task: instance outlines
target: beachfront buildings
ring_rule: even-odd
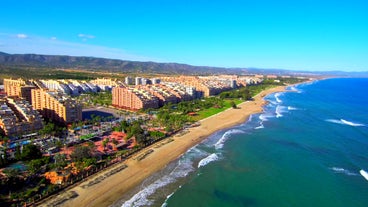
[[[113,88],[112,93],[112,104],[113,106],[131,110],[135,110],[160,107],[168,103],[178,103],[182,101],[187,101],[196,98],[206,97],[219,94],[224,91],[234,89],[240,86],[244,86],[261,82],[262,80],[258,78],[232,75],[224,75],[220,76],[185,76],[173,77],[175,76],[157,78],[147,81],[148,79],[139,77],[135,77],[135,85],[129,87],[121,86]],[[158,105],[156,105],[157,99],[158,101]]]
[[[129,88],[121,86],[122,87],[114,87],[112,90],[112,105],[119,108],[127,109],[132,110],[136,110],[150,108],[158,108],[159,106],[159,100],[157,97],[146,91],[138,88]]]
[[[26,100],[18,98],[4,98],[0,100],[0,127],[3,134],[7,136],[12,136],[28,134],[36,131],[42,129],[43,125],[42,118],[38,112],[32,108],[32,106]]]
[[[127,87],[122,86],[113,88],[112,93],[112,105],[116,107],[131,110],[135,110],[151,108],[158,108],[168,103],[174,104],[183,101],[191,100],[195,97],[186,92],[187,87],[177,83],[170,83],[166,82],[159,84],[152,84],[138,85]],[[192,93],[196,94],[195,89],[191,88]]]
[[[236,83],[234,84],[231,80],[217,76],[180,76],[178,77],[162,77],[161,79],[166,82],[175,82],[183,84],[183,85],[195,88],[198,91],[202,92],[205,98],[206,97],[216,95],[224,91],[232,89],[231,83],[234,87]]]
[[[32,92],[32,102],[33,108],[37,110],[41,113],[43,117],[56,122],[64,124],[76,122],[82,120],[82,105],[78,103],[73,99],[57,91],[52,91],[41,89],[33,89]]]

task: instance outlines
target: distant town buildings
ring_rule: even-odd
[[[216,95],[224,91],[234,89],[240,86],[246,86],[252,84],[256,84],[262,81],[261,76],[257,77],[253,76],[220,75],[218,76],[184,76],[157,77],[153,78],[133,77],[125,77],[124,82],[116,79],[100,78],[89,81],[71,80],[67,79],[63,80],[34,80],[12,79],[4,79],[4,89],[8,97],[18,97],[23,98],[32,104],[33,108],[39,111],[44,118],[65,124],[81,120],[81,105],[69,96],[77,96],[83,93],[105,91],[112,91],[112,105],[116,107],[131,110],[137,110],[149,108],[158,108],[168,103],[177,103],[194,99]]]
[[[97,85],[100,90],[107,91],[111,91],[113,87],[118,87],[126,84],[123,83],[123,82],[116,79],[98,78],[99,79],[91,80],[90,83]]]
[[[32,108],[32,106],[25,100],[17,98],[2,98],[0,101],[0,127],[3,133],[8,136],[21,135],[28,134],[34,132],[43,128],[42,118],[38,112]]]

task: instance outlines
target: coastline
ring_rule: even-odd
[[[51,197],[43,202],[40,206],[48,206],[59,203],[57,201],[64,200],[58,205],[67,206],[108,206],[114,203],[120,199],[124,193],[128,192],[134,188],[151,175],[165,167],[169,163],[177,159],[188,150],[192,147],[198,144],[215,132],[239,124],[244,123],[252,114],[261,113],[263,110],[263,106],[267,103],[263,98],[271,93],[282,92],[286,91],[286,86],[279,86],[263,91],[254,97],[254,101],[249,101],[239,104],[237,109],[230,108],[220,113],[199,121],[201,125],[188,130],[189,132],[181,136],[172,136],[173,141],[168,142],[166,139],[147,148],[125,161],[104,171],[100,172],[77,185],[69,188],[56,195]],[[118,172],[106,177],[100,182],[85,188],[88,183],[97,178],[102,177],[111,171],[124,165],[129,166]],[[144,155],[144,159],[137,161],[137,157]],[[73,198],[68,198],[68,195],[78,195]]]

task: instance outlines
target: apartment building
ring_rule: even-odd
[[[38,110],[44,117],[53,121],[65,124],[76,122],[82,120],[82,105],[78,103],[73,99],[59,92],[55,91],[50,91],[41,89],[32,90],[32,100],[34,109]]]
[[[137,110],[151,108],[158,108],[159,106],[159,99],[155,96],[150,93],[149,92],[139,88],[127,88],[122,86],[120,87],[114,87],[112,90],[112,105],[116,107],[131,110]]]
[[[26,100],[18,98],[4,98],[0,100],[0,127],[2,132],[7,136],[12,136],[28,134],[39,130],[43,128],[42,118],[38,112],[32,108],[32,107]]]
[[[125,86],[125,84],[123,82],[116,79],[98,78],[99,79],[92,80],[89,82],[99,87],[100,89],[105,91],[106,90],[111,91],[113,87]]]
[[[33,85],[31,81],[26,81],[22,79],[4,79],[4,90],[6,93],[8,97],[20,97],[25,99],[30,103],[32,103],[31,96],[31,90],[38,88],[34,85]]]
[[[231,89],[231,83],[228,79],[215,76],[203,76],[199,77],[195,76],[182,76],[178,77],[162,77],[161,79],[168,82],[175,82],[180,83],[187,86],[193,87],[198,91],[202,93],[206,97],[214,95],[216,95],[221,92],[224,91]]]
[[[172,103],[174,104],[179,102],[179,101],[175,95],[170,91],[158,84],[154,85],[142,85],[135,87],[138,89],[149,92],[151,94],[159,99],[159,107],[161,107],[167,103]]]

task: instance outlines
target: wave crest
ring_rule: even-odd
[[[336,119],[328,119],[325,121],[338,124],[353,126],[355,127],[360,126],[365,126],[365,125],[360,123],[356,123],[342,119],[338,120]]]
[[[225,132],[221,138],[216,142],[214,146],[215,146],[216,149],[220,149],[224,147],[223,146],[226,141],[230,136],[232,134],[236,134],[245,133],[244,131],[237,129],[232,129],[230,130]]]
[[[276,107],[275,114],[276,112],[276,117],[279,118],[283,116],[282,113],[286,112],[285,111],[285,109],[286,107],[279,105]]]
[[[368,180],[368,173],[362,169],[359,171],[362,176],[367,180]]]
[[[298,110],[299,109],[291,106],[288,106],[288,110],[290,111],[294,110]]]
[[[179,178],[186,177],[190,172],[194,171],[193,163],[193,159],[195,159],[199,156],[208,155],[204,152],[193,146],[190,150],[188,150],[184,156],[180,158],[174,169],[167,174],[154,181],[154,182],[146,186],[144,186],[142,190],[137,193],[132,197],[128,200],[123,203],[121,207],[126,207],[149,206],[153,204],[153,201],[149,199],[149,196],[153,195],[158,189],[163,187],[171,183],[176,182]]]
[[[330,169],[337,173],[340,173],[345,174],[351,176],[356,176],[357,174],[343,168],[337,167],[334,167],[330,168]]]
[[[279,97],[281,94],[282,93],[276,93],[274,96],[276,100],[278,103],[282,103],[282,102]]]
[[[219,159],[218,155],[216,153],[212,153],[214,154],[211,154],[205,158],[204,158],[201,160],[200,161],[198,164],[198,168],[202,167],[210,163],[211,162],[215,161]]]

